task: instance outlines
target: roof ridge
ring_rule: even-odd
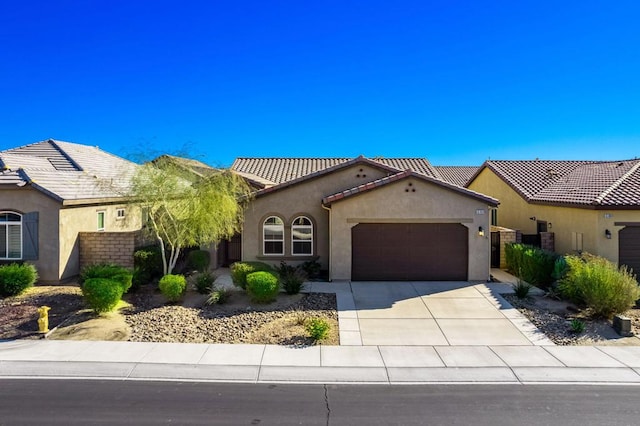
[[[607,196],[621,185],[623,182],[640,168],[640,160],[636,160],[636,164],[628,171],[624,174],[615,182],[608,188],[604,191],[594,200],[594,204],[601,204],[604,199]],[[623,162],[622,160],[617,162]]]
[[[64,149],[63,150],[56,141],[52,139],[50,139],[46,141],[46,142],[53,146],[57,151],[79,171],[84,171],[84,168],[77,163]],[[63,142],[65,141],[61,141],[59,142]]]

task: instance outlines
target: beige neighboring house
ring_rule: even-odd
[[[443,180],[426,159],[420,158],[237,158],[231,168],[260,188],[245,213],[241,244],[241,259],[245,261],[263,261],[274,265],[284,261],[290,264],[299,264],[305,261],[318,261],[329,274],[331,280],[371,281],[378,280],[461,280],[482,281],[489,277],[490,245],[489,241],[490,209],[497,206],[497,200]]]
[[[500,200],[500,205],[494,225],[518,230],[527,235],[535,236],[544,233],[553,233],[555,250],[560,253],[588,252],[605,257],[616,263],[628,265],[640,274],[640,159],[617,161],[550,161],[542,160],[520,161],[486,161],[466,184],[469,189],[487,194]]]
[[[136,168],[135,164],[94,147],[48,139],[44,141],[0,152],[0,262],[27,261],[35,264],[42,282],[59,282],[77,275],[80,267],[79,248],[79,232],[120,232],[141,229],[139,210],[127,205],[124,195],[130,179]]]

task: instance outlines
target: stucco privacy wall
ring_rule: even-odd
[[[328,195],[339,192],[385,176],[389,173],[367,165],[357,164],[334,172],[258,197],[251,202],[245,213],[242,234],[242,259],[246,261],[258,260],[276,264],[283,260],[294,265],[310,258],[291,255],[291,223],[294,218],[300,215],[307,215],[314,223],[314,256],[318,256],[318,260],[324,269],[328,269],[329,242],[328,212],[322,206],[322,198]],[[262,223],[269,215],[275,215],[281,217],[285,224],[285,256],[262,256]]]
[[[60,258],[59,265],[61,273],[60,279],[65,279],[78,274],[80,270],[80,249],[79,232],[92,232],[97,231],[98,221],[98,212],[105,211],[105,232],[121,232],[138,230],[141,226],[141,216],[137,207],[120,204],[100,205],[77,207],[71,207],[60,210]],[[117,219],[117,209],[125,208],[125,219]]]
[[[489,195],[500,200],[500,205],[498,211],[498,225],[509,228],[519,230],[526,234],[536,234],[536,221],[529,219],[532,217],[552,224],[548,231],[553,232],[555,237],[555,251],[559,253],[572,253],[580,250],[603,256],[614,262],[618,263],[618,233],[624,226],[615,226],[615,222],[640,222],[640,210],[602,210],[534,204],[530,204],[494,173],[486,167],[468,187],[472,190]],[[576,246],[576,235],[581,235],[582,243],[581,247]],[[611,233],[613,238],[607,239],[604,233],[608,229]]]
[[[468,228],[468,242],[469,254],[468,279],[475,281],[488,280],[490,268],[490,236],[489,227],[490,217],[488,205],[476,199],[419,179],[409,178],[391,183],[375,190],[351,197],[332,204],[330,217],[332,238],[331,243],[331,279],[336,280],[350,280],[352,260],[351,245],[351,228],[359,223],[461,223]],[[416,192],[404,192],[410,182]],[[478,229],[481,225],[485,231],[485,236],[478,236]],[[482,210],[485,214],[478,214],[477,210]]]
[[[28,262],[35,264],[41,281],[59,281],[59,260],[58,239],[59,233],[58,222],[60,203],[38,191],[29,187],[17,188],[0,189],[0,211],[12,211],[20,213],[39,212],[38,221],[38,260]]]

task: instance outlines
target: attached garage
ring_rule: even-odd
[[[379,280],[402,281],[410,280],[419,281],[464,281],[468,279],[468,228],[462,224],[450,223],[360,223],[352,228],[352,281],[372,281]]]
[[[619,265],[625,265],[632,269],[635,274],[640,277],[640,226],[627,226],[619,231]]]

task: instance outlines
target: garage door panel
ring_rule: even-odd
[[[640,276],[640,226],[627,226],[619,231],[619,264],[628,266],[637,276]]]
[[[352,228],[352,280],[359,280],[466,280],[468,267],[468,230],[463,224],[410,224],[360,224]]]

